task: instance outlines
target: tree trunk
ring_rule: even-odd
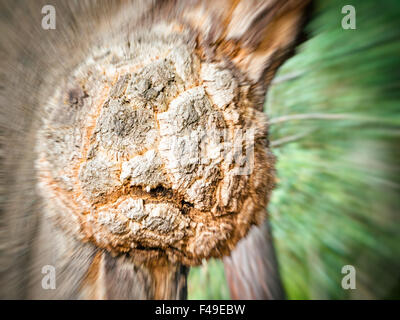
[[[125,255],[114,257],[108,252],[89,243],[82,243],[50,224],[44,218],[38,230],[38,236],[32,246],[32,258],[28,285],[25,298],[32,299],[94,299],[98,300],[129,299],[185,299],[187,295],[187,286],[186,279],[188,268],[179,264],[150,265],[138,264]],[[54,266],[56,274],[55,290],[45,290],[42,284],[45,274],[41,273],[44,265]]]
[[[56,2],[57,26],[55,30],[42,30],[40,22],[41,10],[47,1],[1,3],[2,23],[8,32],[3,32],[1,42],[6,44],[0,60],[4,85],[1,89],[2,108],[0,132],[2,136],[1,259],[1,298],[132,299],[180,299],[186,297],[186,278],[188,266],[199,264],[205,258],[227,256],[252,225],[263,223],[265,210],[274,181],[274,159],[268,147],[267,121],[262,111],[267,88],[277,69],[292,52],[303,21],[306,1],[253,1],[185,1],[115,1]],[[215,144],[234,144],[234,132],[238,130],[255,132],[251,144],[254,157],[249,170],[244,172],[242,154],[230,153],[234,157],[215,156]],[[52,266],[56,273],[56,289],[43,288],[43,266]],[[219,135],[194,143],[193,134],[210,134],[219,131]],[[196,163],[191,163],[193,145],[201,149]],[[271,297],[279,296],[278,290],[272,290]],[[240,147],[249,145],[241,140]]]
[[[280,300],[285,299],[285,293],[280,279],[279,268],[270,227],[269,222],[265,222],[261,227],[254,226],[246,237],[240,241],[229,257],[224,258],[225,271],[232,299],[257,300]]]

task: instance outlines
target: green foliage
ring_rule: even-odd
[[[289,298],[299,299],[320,298],[334,299],[399,297],[394,287],[399,280],[400,261],[399,204],[398,197],[399,185],[398,146],[400,134],[399,92],[400,80],[400,61],[398,57],[400,50],[400,32],[397,19],[400,13],[400,2],[388,1],[380,4],[374,1],[352,1],[357,13],[357,30],[343,30],[340,26],[342,5],[348,4],[340,1],[319,1],[317,5],[315,17],[308,27],[312,38],[301,46],[299,52],[282,67],[267,98],[266,111],[271,119],[292,114],[341,114],[344,118],[296,120],[272,124],[270,132],[272,142],[304,132],[304,137],[294,142],[283,145],[275,151],[277,157],[278,187],[274,193],[269,208],[283,278]],[[346,264],[355,265],[357,272],[357,291],[348,291],[341,289],[341,267]],[[299,74],[293,79],[279,83],[279,78],[286,77],[291,74]]]
[[[196,300],[197,299],[211,299],[220,300],[229,299],[229,290],[225,279],[225,275],[222,261],[213,259],[199,267],[193,268],[190,271],[188,281],[188,298]]]
[[[303,299],[400,298],[400,241],[399,200],[400,176],[399,158],[400,126],[400,31],[398,19],[400,15],[400,2],[392,0],[381,2],[370,0],[354,0],[351,4],[356,8],[357,30],[345,30],[341,29],[342,9],[347,1],[316,1],[315,13],[307,28],[310,39],[301,45],[296,55],[282,66],[268,94],[265,110],[271,120],[270,136],[277,159],[277,187],[273,194],[269,209],[282,276],[289,299]],[[348,264],[355,266],[357,273],[357,290],[343,290],[341,268]],[[213,264],[210,286],[221,287],[222,265]],[[203,292],[192,290],[190,297],[215,298],[215,289],[206,288]],[[194,281],[206,283],[197,276],[202,271],[192,270],[189,285],[199,287]],[[279,117],[303,114],[303,119],[283,119]],[[279,144],[288,138],[293,142]]]

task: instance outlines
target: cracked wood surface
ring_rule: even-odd
[[[37,266],[48,263],[50,256],[62,280],[56,298],[181,298],[185,296],[185,266],[199,264],[204,258],[228,256],[239,240],[245,236],[252,225],[262,223],[266,217],[265,209],[274,183],[274,159],[268,147],[267,119],[262,110],[267,87],[277,69],[292,51],[302,22],[306,1],[137,1],[108,4],[85,2],[73,4],[57,3],[57,31],[45,37],[43,31],[32,27],[33,19],[27,18],[21,28],[26,32],[8,36],[33,41],[14,44],[3,62],[5,70],[10,70],[8,86],[2,96],[14,108],[2,126],[15,151],[5,156],[4,165],[9,172],[10,186],[2,216],[4,223],[2,238],[11,250],[6,250],[2,264],[4,286],[12,296],[47,297],[49,293],[38,288]],[[254,161],[249,161],[251,170],[241,174],[241,165],[249,159],[234,156],[228,147],[234,145],[237,131],[254,133]],[[40,9],[40,2],[17,10],[7,18],[10,29],[18,18]],[[20,66],[24,45],[32,45],[32,51],[22,70],[13,73],[7,65]],[[21,82],[16,89],[10,83]],[[16,117],[24,122],[11,122]],[[223,153],[220,144],[227,146]],[[13,282],[24,271],[24,276]]]

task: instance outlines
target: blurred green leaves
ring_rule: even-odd
[[[340,9],[345,1],[318,1],[315,16],[309,25],[310,39],[300,47],[298,53],[283,66],[277,76],[277,84],[271,87],[267,98],[266,111],[271,119],[296,114],[326,114],[326,119],[307,118],[271,124],[270,137],[273,141],[311,129],[312,133],[297,141],[283,145],[274,151],[277,156],[278,187],[272,197],[269,209],[283,278],[289,297],[295,299],[326,298],[335,299],[400,297],[393,291],[400,275],[399,180],[398,148],[400,139],[399,87],[400,83],[400,32],[397,18],[400,13],[400,3],[392,1],[381,3],[373,1],[352,1],[357,13],[357,30],[344,30],[340,28]],[[347,291],[340,287],[342,265],[353,264],[357,271],[357,291]],[[279,82],[279,78],[301,71],[301,75],[291,80]],[[333,116],[339,114],[350,115],[347,119]]]
[[[196,300],[199,299],[211,299],[216,300],[229,299],[229,289],[226,282],[224,270],[222,261],[212,259],[204,263],[201,267],[191,268],[189,275],[188,284],[188,298]]]

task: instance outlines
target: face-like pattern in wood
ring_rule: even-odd
[[[65,82],[56,85],[55,92],[45,107],[43,125],[38,134],[38,156],[37,163],[40,193],[46,200],[46,213],[61,227],[84,241],[89,241],[116,254],[128,253],[138,260],[148,261],[156,257],[191,265],[213,256],[219,257],[230,252],[238,240],[245,235],[251,225],[263,221],[268,196],[273,184],[273,157],[267,147],[267,121],[265,116],[255,105],[251,96],[252,84],[240,70],[223,60],[207,59],[192,34],[173,24],[159,23],[135,32],[129,46],[107,38],[108,46],[93,47],[86,60],[76,67]]]

